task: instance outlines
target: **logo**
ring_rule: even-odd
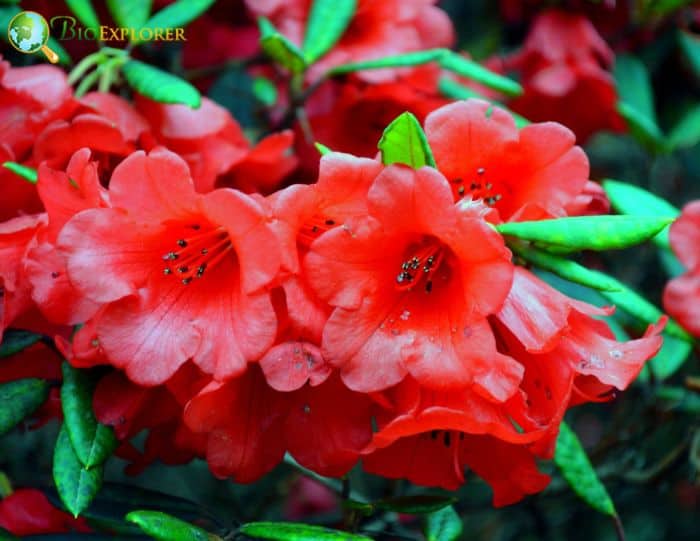
[[[18,51],[25,54],[31,54],[41,51],[51,63],[57,63],[59,59],[58,55],[51,49],[47,45],[50,34],[48,23],[44,17],[37,13],[32,11],[23,11],[14,16],[11,20],[8,26],[8,36],[10,44]]]

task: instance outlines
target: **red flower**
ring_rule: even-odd
[[[22,536],[41,534],[51,534],[77,531],[82,532],[91,532],[83,517],[75,519],[68,514],[55,508],[41,491],[34,489],[18,489],[0,501],[0,526],[15,535]]]
[[[280,181],[296,167],[296,160],[289,152],[294,136],[289,130],[270,135],[251,148],[240,127],[228,111],[209,99],[203,98],[201,107],[196,110],[184,105],[164,105],[140,97],[137,102],[138,108],[148,119],[159,142],[180,155],[189,164],[197,192],[206,193],[217,187],[232,187],[247,192],[270,192],[277,188]]]
[[[276,320],[269,293],[264,289],[277,274],[280,259],[277,241],[266,221],[265,211],[256,201],[234,190],[222,189],[203,195],[196,194],[186,164],[174,154],[158,149],[147,155],[141,152],[134,153],[116,168],[110,182],[109,195],[113,208],[87,209],[72,218],[59,234],[59,246],[66,257],[69,279],[81,293],[93,301],[105,305],[94,324],[99,345],[113,365],[123,369],[134,382],[151,385],[164,382],[190,357],[204,371],[222,379],[240,374],[248,361],[255,360],[269,348],[275,336]]]
[[[510,256],[501,239],[480,216],[482,206],[475,204],[459,209],[455,206],[448,182],[435,169],[425,167],[417,171],[401,166],[388,166],[376,179],[366,196],[369,216],[346,221],[343,226],[332,229],[314,241],[305,260],[306,279],[319,297],[335,307],[323,331],[323,352],[328,361],[340,369],[344,381],[351,389],[366,392],[384,389],[399,382],[409,373],[423,384],[436,388],[473,386],[481,392],[499,401],[507,399],[515,390],[522,374],[519,366],[511,359],[498,353],[486,317],[499,309],[510,287],[512,275]]]
[[[435,0],[359,0],[355,14],[350,24],[337,44],[309,70],[310,78],[316,79],[335,65],[379,58],[407,52],[440,47],[449,47],[455,39],[451,22],[445,12],[433,5]],[[268,1],[246,0],[246,4],[253,14],[267,16],[278,30],[296,44],[303,43],[306,22],[311,3],[306,0],[296,0],[292,2],[277,0]],[[390,80],[397,73],[396,69],[360,71],[360,77],[368,81],[376,82]]]
[[[589,171],[588,161],[582,149],[575,145],[574,135],[563,126],[553,123],[532,124],[518,131],[511,115],[480,100],[469,100],[454,103],[441,108],[428,115],[425,122],[425,130],[439,170],[450,182],[455,198],[480,199],[497,210],[502,221],[537,219],[567,215],[565,208],[573,203],[586,187]]]
[[[686,268],[687,272],[669,282],[664,290],[663,303],[667,312],[676,319],[692,334],[700,337],[700,201],[694,201],[685,206],[681,215],[671,227],[670,232],[670,241],[674,252]]]
[[[616,111],[617,96],[614,81],[609,71],[614,59],[613,52],[586,17],[553,10],[540,13],[533,23],[522,50],[504,62],[504,69],[519,71],[525,94],[509,103],[512,109],[533,121],[555,120],[572,129],[580,142],[584,142],[594,133],[601,130],[624,131],[625,123]]]
[[[305,386],[297,391],[280,393],[270,388],[259,370],[252,366],[242,377],[223,384],[213,383],[206,387],[189,403],[185,412],[185,422],[193,432],[207,434],[206,458],[213,473],[218,477],[233,477],[237,483],[251,483],[278,465],[286,450],[301,464],[322,475],[338,477],[346,473],[358,459],[360,451],[371,439],[371,401],[368,396],[348,390],[336,376],[317,386]]]

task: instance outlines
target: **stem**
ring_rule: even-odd
[[[348,487],[348,492],[347,496],[344,496],[343,481],[322,476],[321,476],[299,464],[291,455],[285,454],[284,459],[284,463],[292,467],[304,475],[331,489],[345,499],[349,498],[355,500],[363,502],[368,502],[367,498]]]
[[[619,515],[615,514],[613,518],[616,534],[619,541],[626,541],[625,531]]]

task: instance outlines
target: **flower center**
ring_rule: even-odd
[[[320,235],[336,226],[336,221],[321,215],[316,214],[304,222],[297,234],[297,242],[303,247],[308,249],[313,241],[317,239]]]
[[[205,230],[198,224],[186,225],[186,234],[176,240],[177,249],[167,252],[162,256],[162,260],[166,263],[162,272],[167,276],[177,276],[185,286],[189,284],[194,280],[202,278],[206,271],[210,271],[227,256],[234,247],[224,227],[211,227]]]
[[[418,285],[422,283],[426,292],[431,293],[433,285],[433,275],[439,267],[444,257],[444,251],[441,244],[435,239],[431,239],[422,244],[401,263],[400,270],[396,276],[395,284],[396,290],[403,291],[411,290]]]
[[[454,186],[453,190],[458,200],[470,194],[473,200],[482,199],[486,205],[491,206],[495,205],[498,201],[502,199],[502,194],[494,192],[494,188],[492,183],[485,180],[484,176],[486,172],[485,168],[481,167],[476,170],[476,177],[470,181],[466,181],[461,178],[455,178],[452,182]]]

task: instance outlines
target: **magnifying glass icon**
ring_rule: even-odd
[[[37,13],[32,11],[23,11],[14,16],[11,20],[8,26],[8,36],[10,44],[18,51],[22,53],[29,54],[35,53],[40,50],[51,63],[57,63],[59,59],[58,54],[46,45],[50,35],[49,25],[44,17]]]

